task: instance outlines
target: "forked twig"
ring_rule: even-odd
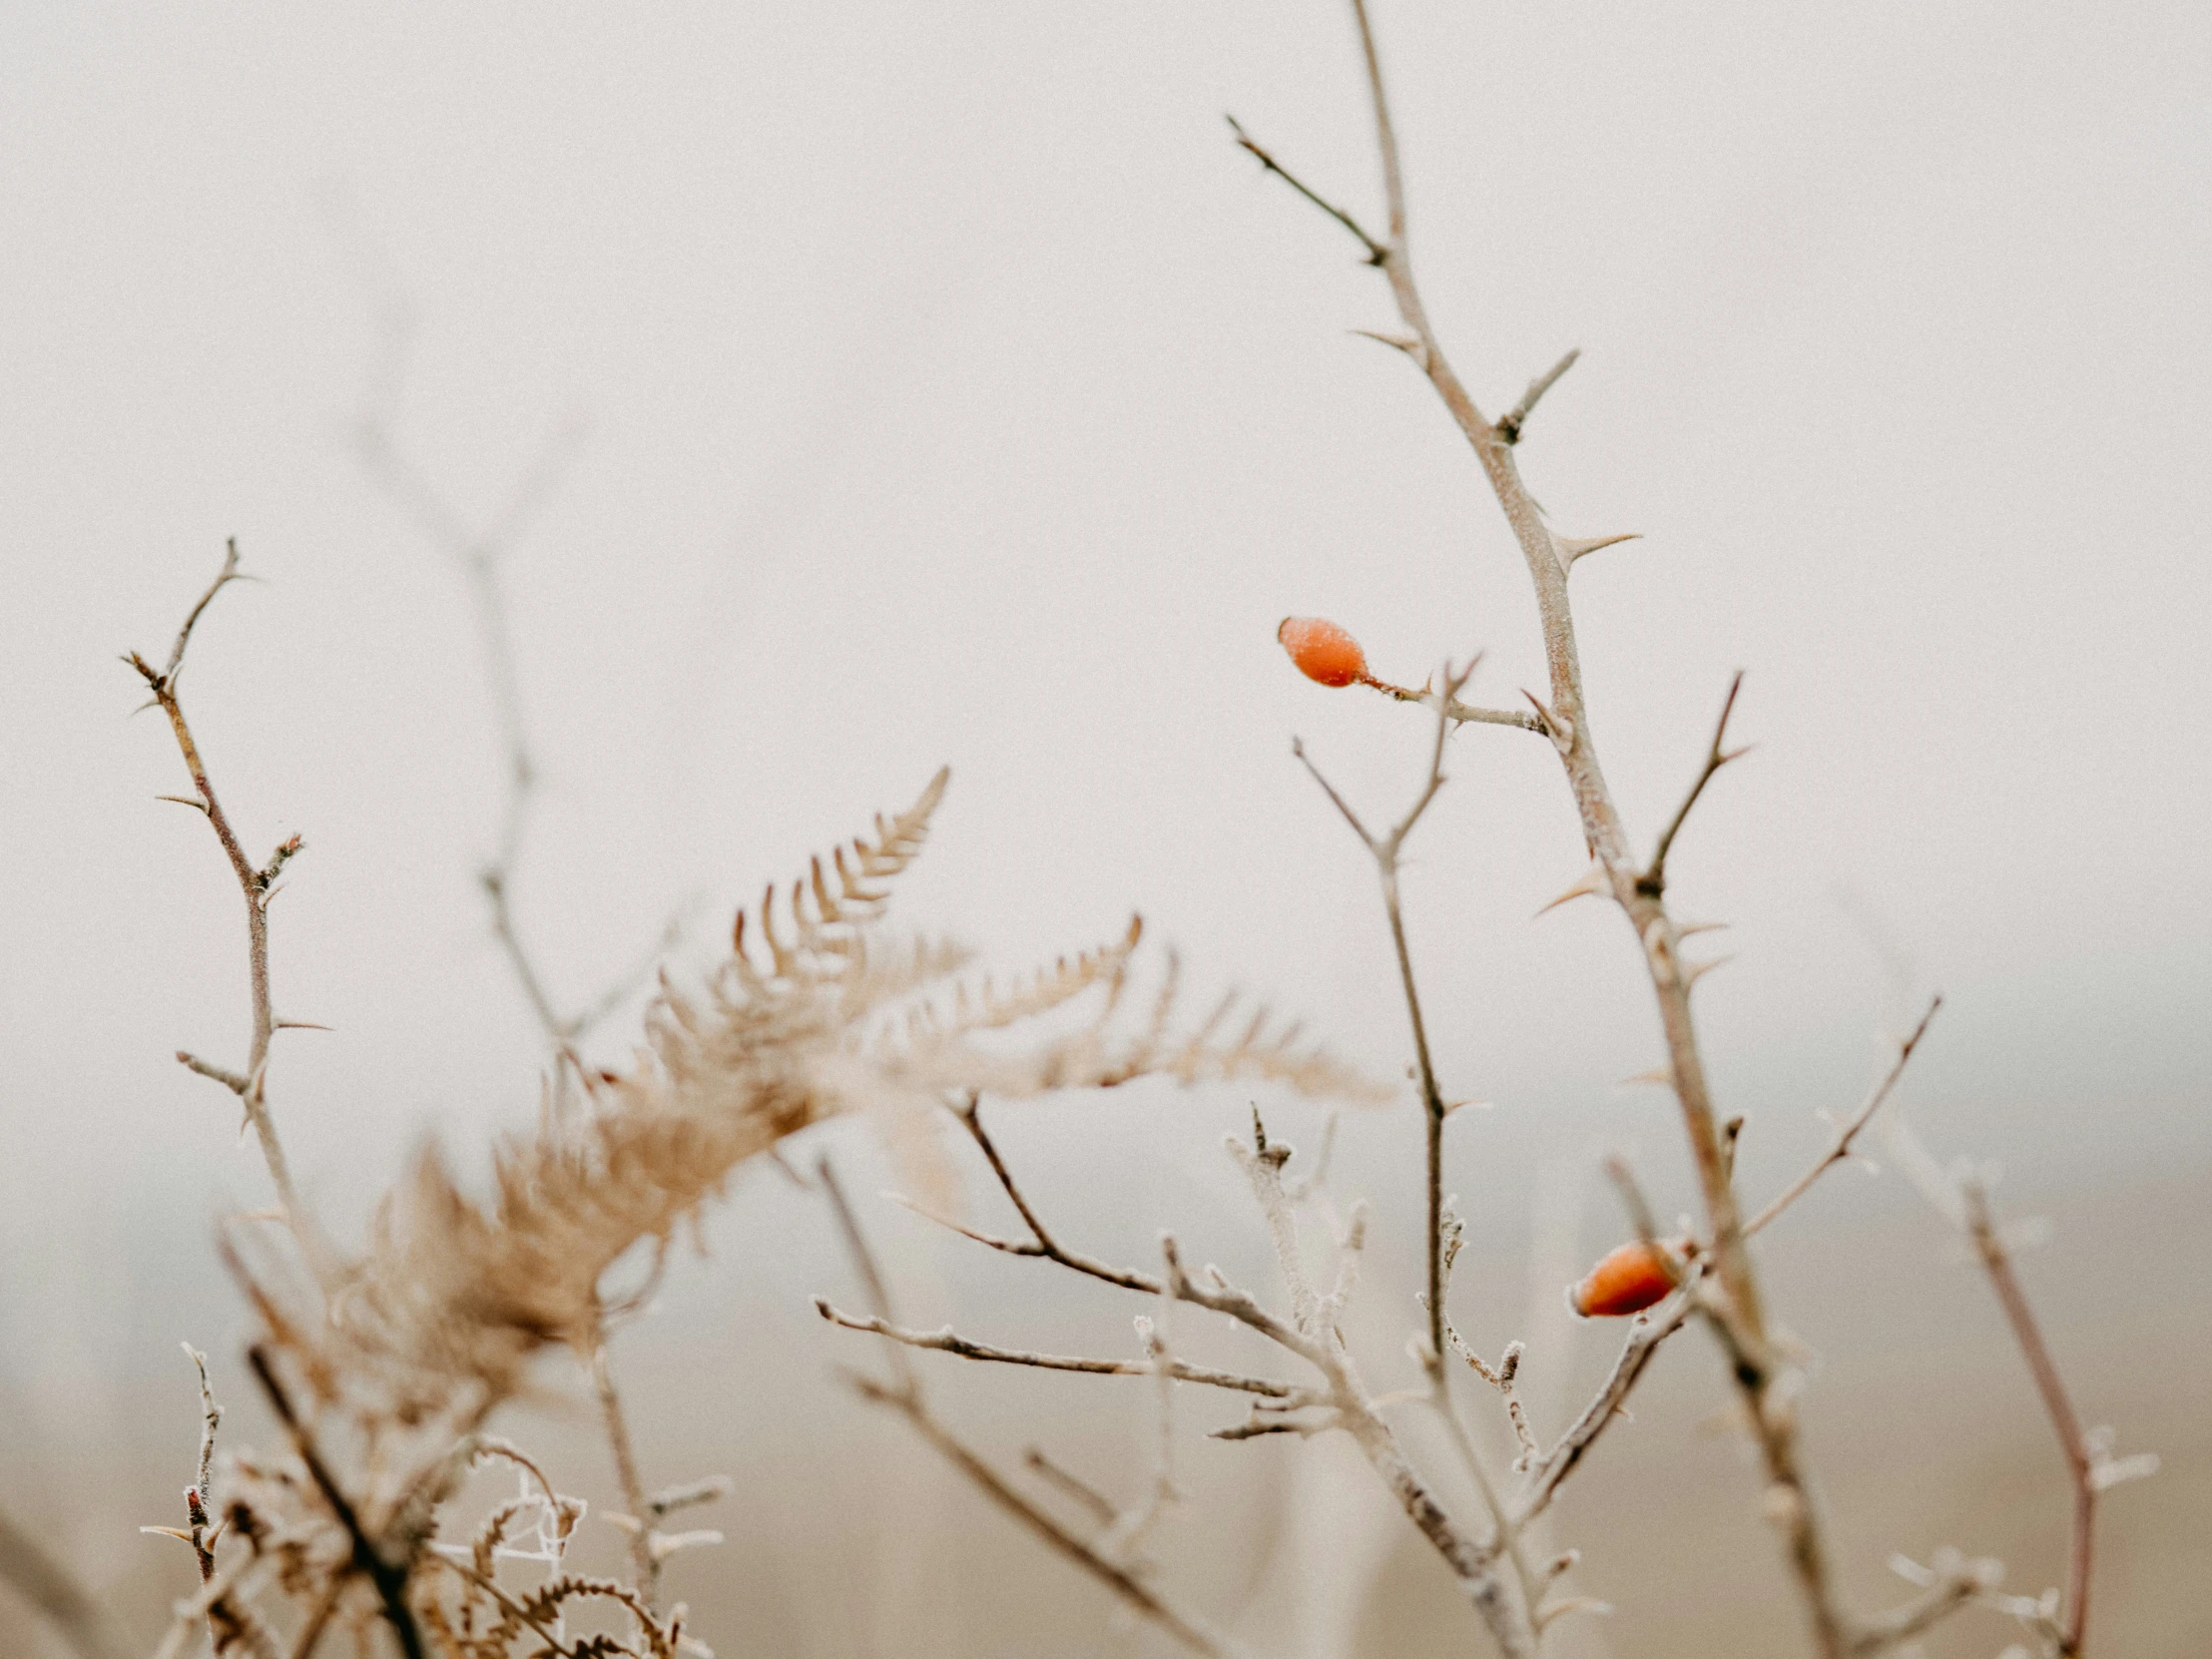
[[[1445,1340],[1444,1197],[1442,1189],[1442,1132],[1448,1108],[1436,1078],[1404,924],[1398,878],[1401,846],[1443,786],[1442,755],[1449,728],[1447,711],[1478,665],[1478,658],[1456,675],[1446,666],[1426,778],[1414,803],[1385,835],[1374,834],[1294,739],[1293,751],[1375,859],[1410,1025],[1418,1080],[1426,1116],[1426,1278],[1429,1331],[1425,1365],[1432,1382],[1441,1378]]]
[[[889,1383],[855,1373],[844,1373],[847,1382],[862,1398],[900,1412],[924,1440],[996,1504],[1054,1550],[1083,1569],[1133,1609],[1194,1652],[1215,1659],[1228,1659],[1242,1650],[1196,1616],[1174,1605],[1121,1561],[1073,1532],[1014,1486],[956,1436],[935,1415],[927,1404],[918,1374],[907,1359],[906,1344],[893,1340],[886,1351],[894,1373]],[[874,1313],[874,1320],[855,1327],[889,1336],[894,1329],[894,1307],[878,1265],[827,1155],[817,1165],[817,1182],[827,1197]],[[817,1299],[826,1319],[834,1317],[825,1302]]]
[[[1676,837],[1711,779],[1724,767],[1748,753],[1748,747],[1731,751],[1725,748],[1726,730],[1744,677],[1740,671],[1733,677],[1720,714],[1706,759],[1697,778],[1679,809],[1659,837],[1651,861],[1637,881],[1638,891],[1655,899],[1663,896],[1665,889],[1665,861]]]
[[[1407,257],[1405,196],[1399,152],[1378,46],[1365,0],[1351,0],[1366,69],[1387,213],[1387,237],[1371,245],[1371,258],[1387,279],[1406,337],[1393,340],[1430,382],[1476,456],[1521,549],[1537,599],[1549,675],[1549,703],[1530,697],[1560,757],[1602,884],[1629,918],[1645,959],[1668,1047],[1668,1070],[1702,1189],[1711,1258],[1722,1296],[1715,1304],[1750,1415],[1765,1424],[1759,1435],[1770,1487],[1822,1659],[1843,1659],[1849,1644],[1849,1623],[1837,1602],[1824,1543],[1799,1459],[1794,1413],[1763,1409],[1780,1375],[1768,1343],[1759,1285],[1743,1236],[1729,1156],[1706,1078],[1689,1001],[1694,972],[1680,957],[1681,932],[1664,907],[1663,891],[1635,861],[1591,739],[1568,591],[1568,572],[1579,555],[1614,538],[1575,542],[1555,535],[1519,477],[1512,443],[1484,416],[1440,349]]]
[[[169,722],[196,793],[187,803],[198,808],[210,825],[238,882],[247,908],[251,1015],[251,1036],[246,1070],[237,1073],[180,1052],[177,1059],[189,1069],[220,1082],[239,1097],[255,1133],[285,1221],[312,1262],[321,1260],[311,1224],[300,1205],[267,1095],[266,1074],[272,1038],[278,1024],[273,1009],[270,978],[268,908],[283,866],[304,847],[298,834],[287,838],[259,866],[246,852],[216,793],[177,691],[193,631],[214,598],[233,581],[244,580],[236,539],[232,539],[219,574],[192,607],[162,668],[157,669],[135,652],[123,659],[138,672]]]

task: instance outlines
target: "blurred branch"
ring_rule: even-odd
[[[1809,1190],[1828,1168],[1848,1158],[1858,1135],[1867,1127],[1894,1089],[1941,1004],[1940,995],[1933,998],[1918,1025],[1901,1044],[1894,1063],[1875,1086],[1861,1107],[1838,1128],[1833,1142],[1821,1158],[1744,1227],[1745,1237],[1757,1234]]]
[[[632,1438],[612,1372],[602,1321],[591,1346],[588,1368],[627,1511],[638,1523],[630,1533],[630,1550],[636,1586],[648,1607],[657,1611],[662,1562],[654,1547],[655,1539],[648,1501],[638,1468]]]
[[[391,1562],[364,1529],[357,1512],[319,1454],[313,1434],[297,1414],[266,1349],[257,1343],[248,1350],[249,1363],[328,1509],[347,1535],[351,1546],[350,1569],[367,1578],[381,1600],[386,1620],[391,1626],[404,1659],[426,1659],[423,1640],[407,1598],[413,1559]]]
[[[2095,1510],[2099,1485],[2097,1451],[2083,1431],[2078,1416],[2014,1271],[2010,1255],[1991,1217],[1985,1191],[1978,1181],[1960,1183],[1969,1238],[2004,1311],[2060,1444],[2073,1489],[2068,1569],[2060,1616],[2057,1651],[2065,1659],[2081,1654],[2089,1603]]]
[[[81,1659],[129,1659],[134,1652],[113,1629],[99,1603],[62,1564],[49,1555],[34,1536],[5,1512],[0,1510],[0,1580],[12,1585],[47,1621]]]

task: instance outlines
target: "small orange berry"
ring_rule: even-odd
[[[1680,1271],[1675,1256],[1664,1247],[1637,1240],[1618,1247],[1599,1261],[1579,1283],[1569,1290],[1567,1300],[1572,1311],[1584,1318],[1619,1317],[1635,1314],[1658,1303],[1675,1289]]]
[[[1369,679],[1368,668],[1362,649],[1347,631],[1326,619],[1289,617],[1279,625],[1278,638],[1302,674],[1327,687],[1342,687]]]

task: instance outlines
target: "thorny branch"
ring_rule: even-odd
[[[195,789],[194,797],[164,797],[201,811],[216,835],[240,887],[247,909],[251,1011],[250,1047],[244,1073],[234,1072],[180,1051],[176,1058],[190,1069],[222,1083],[241,1099],[247,1119],[254,1129],[286,1223],[312,1261],[320,1258],[309,1219],[301,1208],[267,1095],[266,1074],[273,1033],[282,1025],[274,1012],[270,982],[268,910],[286,862],[304,847],[298,834],[283,840],[260,866],[247,854],[220,802],[180,700],[179,687],[193,630],[218,593],[233,581],[244,580],[236,540],[229,541],[222,569],[188,614],[163,667],[157,669],[135,652],[124,658],[141,676],[169,723]]]
[[[1339,1427],[1347,1431],[1418,1529],[1443,1558],[1508,1659],[1522,1659],[1536,1650],[1529,1608],[1516,1605],[1495,1565],[1515,1541],[1501,1531],[1484,1540],[1471,1535],[1455,1523],[1405,1457],[1336,1327],[1355,1280],[1351,1264],[1341,1258],[1338,1284],[1327,1297],[1315,1294],[1300,1263],[1290,1195],[1281,1175],[1292,1149],[1269,1140],[1256,1112],[1252,1145],[1232,1144],[1269,1222],[1295,1315],[1286,1321],[1211,1267],[1196,1277],[1187,1270],[1174,1237],[1163,1237],[1164,1280],[1119,1269],[1066,1249],[1047,1231],[981,1124],[979,1104],[972,1098],[959,1110],[1008,1199],[1032,1230],[1029,1244],[997,1238],[946,1222],[956,1232],[1008,1254],[1040,1257],[1104,1282],[1208,1309],[1241,1323],[1316,1369],[1321,1384],[1298,1395],[1256,1399],[1246,1423],[1214,1431],[1214,1437],[1238,1440],[1283,1433],[1311,1434]],[[1355,1258],[1364,1240],[1364,1219],[1357,1210],[1339,1250]],[[842,1321],[893,1339],[892,1357],[902,1360],[909,1345],[865,1322]]]
[[[1496,431],[1501,440],[1508,444],[1517,444],[1525,423],[1542,397],[1575,363],[1580,355],[1580,347],[1569,350],[1548,370],[1530,383],[1519,402],[1496,422]]]
[[[298,1415],[276,1373],[268,1351],[257,1343],[247,1351],[249,1363],[329,1510],[350,1539],[352,1570],[367,1578],[381,1600],[385,1616],[406,1659],[424,1659],[425,1650],[421,1633],[407,1598],[413,1560],[390,1561],[364,1528],[357,1512],[319,1454],[312,1433]]]
[[[1548,737],[1549,729],[1540,715],[1531,711],[1499,710],[1465,704],[1452,697],[1441,696],[1430,687],[1414,690],[1370,677],[1362,683],[1393,700],[1437,709],[1452,725],[1485,724],[1511,727]]]
[[[1703,1192],[1708,1246],[1723,1297],[1717,1304],[1738,1355],[1737,1380],[1755,1423],[1770,1485],[1769,1510],[1780,1522],[1822,1659],[1842,1659],[1849,1646],[1848,1621],[1837,1603],[1827,1553],[1799,1457],[1794,1411],[1766,1409],[1779,1373],[1768,1342],[1758,1282],[1744,1240],[1728,1156],[1704,1072],[1689,1001],[1695,973],[1682,956],[1682,932],[1664,908],[1662,867],[1638,867],[1599,763],[1586,707],[1568,593],[1568,571],[1579,556],[1605,541],[1577,542],[1554,535],[1519,477],[1509,434],[1484,417],[1440,348],[1415,281],[1407,253],[1405,196],[1398,148],[1378,47],[1365,0],[1351,0],[1367,72],[1387,212],[1387,237],[1378,242],[1341,213],[1333,216],[1357,234],[1387,280],[1406,335],[1391,339],[1427,377],[1475,453],[1523,553],[1537,598],[1549,672],[1549,705],[1536,705],[1562,762],[1603,886],[1626,913],[1641,946],[1667,1038],[1669,1070]]]
[[[865,1399],[903,1414],[924,1440],[992,1500],[1053,1549],[1086,1571],[1133,1609],[1194,1652],[1206,1656],[1234,1656],[1240,1651],[1229,1639],[1192,1614],[1181,1610],[1103,1547],[1084,1540],[1015,1487],[947,1428],[928,1407],[919,1377],[896,1341],[887,1350],[894,1381],[886,1383],[859,1374],[846,1373],[847,1382]],[[816,1167],[819,1182],[831,1207],[854,1267],[861,1279],[877,1325],[889,1330],[895,1312],[882,1274],[827,1156]],[[827,1304],[817,1299],[828,1318]]]

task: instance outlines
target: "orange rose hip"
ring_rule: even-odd
[[[1309,678],[1328,687],[1342,687],[1369,679],[1368,667],[1362,649],[1347,631],[1327,619],[1288,617],[1279,625],[1278,638],[1297,668]]]
[[[1663,1300],[1675,1288],[1679,1272],[1671,1255],[1664,1248],[1637,1240],[1619,1247],[1600,1260],[1581,1281],[1569,1290],[1567,1300],[1572,1311],[1584,1318],[1620,1317],[1635,1314]]]

